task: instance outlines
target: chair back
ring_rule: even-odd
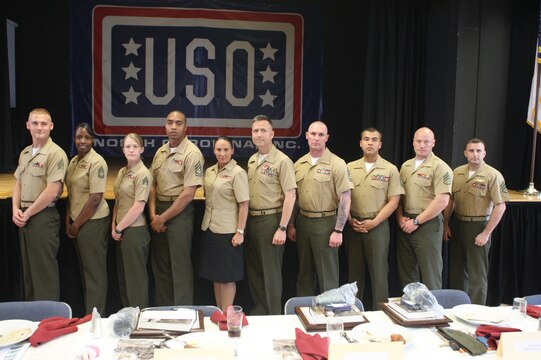
[[[64,302],[43,300],[45,301],[26,301],[4,302],[0,302],[0,320],[16,319],[20,319],[34,321],[41,321],[42,319],[54,316],[58,316],[68,318],[72,318],[72,309],[68,304]]]
[[[526,299],[528,305],[541,305],[541,294],[534,294],[536,295],[532,295],[524,296],[524,299]]]
[[[463,304],[471,304],[471,301],[468,295],[464,291],[455,289],[440,289],[438,290],[431,290],[431,292],[437,300],[439,305],[440,305],[445,309],[449,309],[455,306]]]
[[[305,296],[301,297],[293,297],[287,300],[284,306],[284,315],[290,315],[295,314],[295,307],[301,307],[312,306],[313,302],[314,296]],[[361,300],[355,297],[355,305],[360,311],[364,311],[364,306]]]

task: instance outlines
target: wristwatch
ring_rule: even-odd
[[[119,231],[115,226],[114,231],[115,233],[119,235],[123,234],[122,233],[122,231]]]
[[[244,235],[244,229],[237,229],[236,232],[242,235]]]
[[[337,233],[342,234],[342,230],[334,229],[333,232]]]
[[[416,219],[418,218],[414,218],[413,221],[412,221],[415,226],[419,226],[420,224],[418,220]]]
[[[282,231],[286,231],[287,229],[287,227],[282,225],[280,225],[279,224],[278,229]]]

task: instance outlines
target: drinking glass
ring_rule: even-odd
[[[518,297],[513,299],[513,310],[518,310],[519,313],[525,317],[526,317],[527,313],[527,300],[523,298],[518,298]]]
[[[340,318],[334,317],[328,317],[327,319],[326,328],[327,336],[329,344],[342,343],[342,338],[344,330],[344,326],[343,322]]]
[[[227,308],[227,320],[228,336],[233,338],[237,338],[241,336],[242,323],[243,317],[243,310],[241,306],[236,305],[232,305]]]

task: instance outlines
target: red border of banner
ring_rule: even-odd
[[[293,25],[295,30],[294,39],[294,68],[300,70],[294,71],[293,110],[293,122],[292,127],[285,129],[274,129],[276,137],[296,137],[300,135],[301,123],[301,101],[302,45],[302,18],[299,14],[264,13],[223,10],[195,9],[152,8],[116,7],[108,6],[97,6],[93,12],[93,110],[94,128],[97,134],[104,135],[122,135],[133,131],[137,127],[140,135],[164,135],[164,126],[150,127],[144,126],[106,126],[103,121],[101,81],[103,76],[101,67],[102,61],[102,21],[107,16],[169,17],[217,19],[274,22],[285,22]],[[202,136],[224,135],[239,136],[251,136],[251,128],[211,127],[199,127],[189,126],[187,131],[189,135]],[[273,14],[270,21],[269,14]]]

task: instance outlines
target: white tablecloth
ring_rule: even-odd
[[[295,339],[295,328],[304,329],[296,315],[282,315],[280,316],[248,316],[249,325],[242,329],[242,335],[237,344],[239,359],[255,359],[259,360],[274,359],[272,344],[272,339]],[[111,359],[118,338],[113,336],[108,319],[102,319],[103,339],[94,339],[90,329],[90,323],[80,325],[78,332],[63,336],[35,348],[31,346],[22,359],[26,360],[76,359],[86,345],[94,345],[100,348],[101,354],[99,359]],[[412,344],[405,347],[404,354],[405,359],[435,359],[439,360],[452,359],[466,359],[471,357],[466,353],[451,350],[431,328],[408,328],[413,334]],[[499,325],[519,328],[525,331],[536,331],[538,326],[538,320],[528,317],[525,318],[519,314],[511,312],[510,307],[497,307],[493,310],[505,314],[507,321]],[[456,318],[451,309],[446,315],[452,319],[451,328],[457,329],[473,333],[476,327]],[[366,316],[371,323],[382,324],[392,324],[391,320],[381,311],[365,312]],[[205,333],[213,332],[213,336],[227,337],[227,332],[219,330],[217,325],[211,322],[209,318],[205,318]],[[490,352],[482,356],[483,359],[496,359],[495,352]]]

